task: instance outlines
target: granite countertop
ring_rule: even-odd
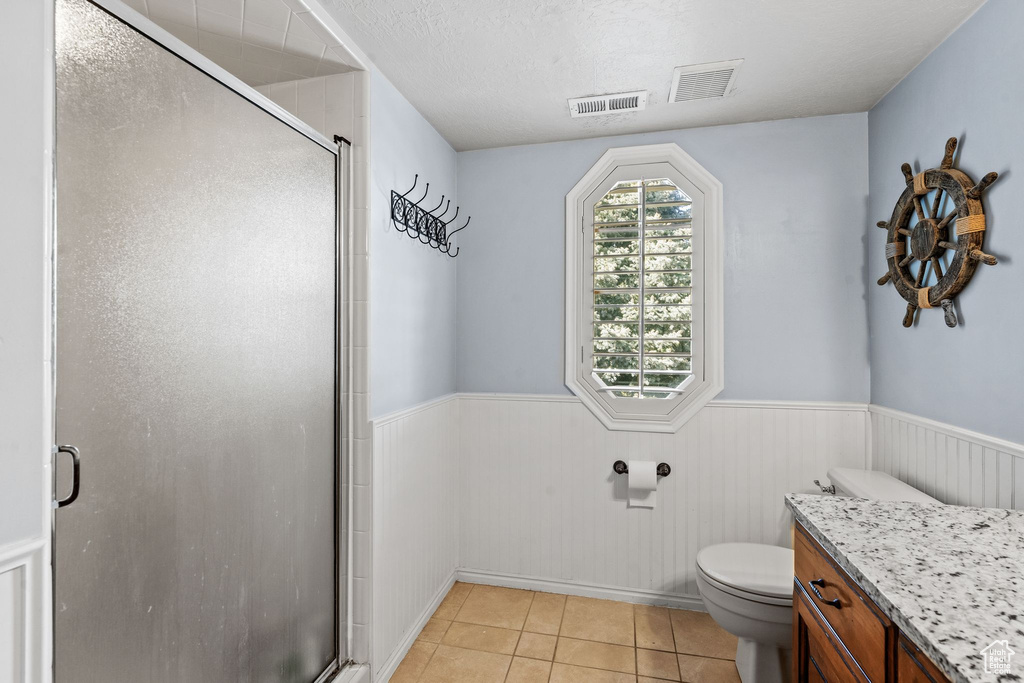
[[[915,642],[954,681],[1024,681],[1024,511],[871,500],[808,494],[788,494],[785,501],[797,519],[909,638]],[[996,640],[1006,640],[1015,654],[1009,675],[985,674],[980,651]]]

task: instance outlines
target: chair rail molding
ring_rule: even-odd
[[[872,469],[885,472],[948,504],[1011,509],[1024,509],[1024,445],[882,406],[871,405],[869,409],[869,448]]]
[[[920,427],[942,435],[966,441],[1019,458],[1024,458],[1024,444],[1014,442],[927,418],[875,404],[869,404],[868,409],[871,414],[887,417]]]
[[[746,399],[742,400],[728,399],[713,399],[707,403],[705,407],[774,409],[787,410],[834,410],[867,412],[870,407],[868,403],[860,402],[818,401],[799,401],[768,399]],[[450,394],[437,400],[456,398],[466,400],[519,401],[532,402],[581,403],[581,399],[572,394],[531,394],[484,392],[459,392],[455,394]],[[427,403],[407,410],[414,410],[431,405]]]

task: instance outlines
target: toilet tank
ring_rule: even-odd
[[[883,472],[850,468],[832,468],[827,473],[830,481],[835,487],[837,495],[886,501],[898,501],[924,503],[941,503],[938,500]]]

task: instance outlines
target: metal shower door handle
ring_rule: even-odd
[[[77,499],[80,489],[80,452],[74,445],[61,445],[55,447],[55,454],[63,452],[72,455],[73,471],[72,490],[66,498],[62,499],[55,499],[53,504],[55,508],[60,508],[71,504]]]

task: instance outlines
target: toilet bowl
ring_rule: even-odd
[[[739,638],[735,663],[743,683],[781,683],[789,680],[789,666],[792,641],[793,551],[787,548],[753,543],[728,543],[707,547],[699,552],[697,558],[697,581],[700,594],[711,617],[724,629]]]
[[[792,644],[793,554],[790,549],[756,543],[726,543],[707,547],[698,552],[696,577],[699,591],[710,616],[724,629],[738,637],[736,664],[742,683],[778,683],[790,680],[790,663]],[[827,473],[837,494],[871,499],[940,504],[937,500],[884,473],[846,468],[834,468]]]

